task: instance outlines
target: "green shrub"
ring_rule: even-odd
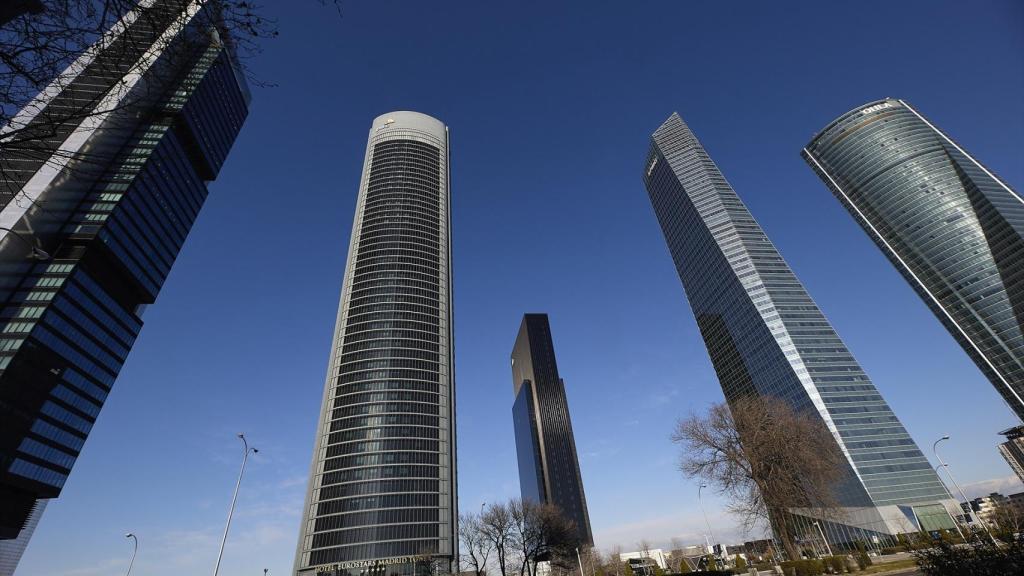
[[[735,563],[735,569],[738,571],[746,571],[747,563],[745,559],[741,556],[737,556]]]
[[[867,567],[872,565],[872,561],[865,551],[862,550],[857,553],[855,557],[858,568],[862,571],[866,569]]]
[[[841,574],[848,571],[848,568],[845,556],[833,556],[822,559],[827,563],[827,567],[831,569],[831,573],[836,574]]]
[[[819,576],[824,574],[824,563],[818,559],[803,559],[801,560],[781,562],[780,565],[787,576]]]
[[[951,576],[965,574],[976,576],[999,576],[1015,574],[1024,574],[1024,536],[998,547],[987,539],[982,539],[965,546],[956,546],[940,539],[933,548],[916,550],[914,554],[919,570],[927,576]]]

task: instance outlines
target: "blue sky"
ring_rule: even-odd
[[[138,574],[160,576],[211,571],[242,451],[235,434],[242,430],[262,452],[249,462],[221,575],[288,574],[293,555],[366,137],[373,116],[407,108],[437,116],[451,128],[460,501],[464,509],[519,494],[511,419],[512,385],[508,359],[522,312],[549,312],[560,369],[567,387],[593,529],[599,546],[703,539],[695,484],[681,477],[669,435],[676,419],[723,398],[639,177],[650,134],[673,110],[681,113],[929,457],[933,440],[948,433],[943,450],[958,480],[975,490],[1023,491],[995,449],[998,431],[1015,422],[991,386],[799,156],[800,148],[831,119],[865,102],[888,96],[905,98],[1014,187],[1024,189],[1024,5],[1013,1],[928,2],[344,2],[342,17],[310,0],[266,0],[266,9],[280,21],[281,33],[250,66],[278,88],[256,90],[251,115],[157,303],[146,310],[145,327],[59,500],[51,503],[17,573],[21,576],[90,576],[124,571],[130,552],[126,531],[139,534]],[[717,535],[737,536],[736,523],[714,497],[704,498]]]

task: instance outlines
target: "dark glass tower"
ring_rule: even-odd
[[[17,538],[40,499],[57,498],[141,327],[143,308],[155,300],[207,196],[207,183],[215,178],[246,117],[249,95],[229,47],[217,32],[206,9],[182,1],[161,0],[131,11],[105,38],[106,48],[87,51],[64,75],[13,119],[4,157],[0,195],[0,485],[0,538]]]
[[[795,409],[819,415],[847,458],[843,477],[835,489],[843,520],[826,522],[832,543],[879,537],[941,526],[953,528],[949,513],[959,509],[924,456],[837,334],[681,118],[674,113],[654,134],[644,167],[643,179],[727,401],[750,395],[772,396],[789,402]],[[815,510],[793,510],[799,518],[823,520]]]
[[[325,387],[294,570],[298,575],[406,575],[451,572],[458,556],[450,237],[447,127],[435,118],[414,112],[395,112],[375,118],[370,131]]]
[[[903,100],[887,99],[860,106],[827,125],[801,153],[805,159],[908,281],[991,382],[1017,416],[1024,421],[1024,199]]]
[[[512,353],[512,369],[514,397],[513,414],[522,499],[555,505],[575,523],[580,544],[594,545],[564,384],[558,372],[547,314],[525,314]]]

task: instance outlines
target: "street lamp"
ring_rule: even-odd
[[[821,536],[824,543],[829,556],[833,556],[833,554],[829,544],[818,521],[814,521],[813,524],[817,527],[818,531]]]
[[[31,258],[42,261],[48,260],[51,258],[50,254],[34,245],[33,243],[20,233],[8,227],[0,227],[0,229],[11,233],[11,234],[29,247],[31,251]]]
[[[939,443],[945,440],[949,440],[951,436],[945,435],[933,443],[933,452],[940,463],[941,467],[945,469],[949,478],[957,489],[967,507],[966,513],[970,519],[974,516],[971,504],[961,487],[955,480],[952,475],[949,465],[944,462],[937,451],[937,447]],[[987,523],[979,518],[979,522],[991,539],[995,542],[988,528]]]
[[[709,535],[712,540],[715,539],[707,517],[706,512],[703,506],[701,492],[703,488],[707,487],[707,483],[701,483],[698,490],[698,498],[699,502]],[[712,554],[714,553],[713,548],[708,552]],[[711,548],[710,540],[708,543],[708,547]]]
[[[243,434],[239,432],[238,436],[243,442],[244,453],[239,475],[237,480],[228,514],[227,520],[219,551],[214,573],[214,576],[218,575],[219,570],[233,513],[241,481],[249,453],[258,453],[258,449],[249,446]]]
[[[137,552],[138,544],[138,540],[136,536],[132,533],[128,533],[124,535],[127,538],[131,538],[133,541],[133,552],[128,569],[126,576],[130,575]]]
[[[954,525],[957,531],[960,538],[963,542],[966,542],[966,538],[965,538],[961,529],[958,521],[951,514],[948,509],[946,509],[947,513]],[[938,476],[941,483],[941,477],[939,473],[939,468],[942,467],[944,468],[948,465],[944,464],[939,464],[934,467],[936,475]],[[961,507],[960,513],[964,512]],[[959,512],[957,516],[961,515]]]

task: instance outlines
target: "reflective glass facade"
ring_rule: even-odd
[[[1017,426],[1000,432],[1000,434],[1006,437],[1007,441],[1000,444],[998,448],[1001,454],[1011,468],[1022,482],[1024,482],[1024,426]]]
[[[796,409],[820,415],[846,456],[847,466],[835,492],[848,517],[845,525],[831,525],[835,538],[843,542],[858,537],[858,530],[882,535],[913,530],[913,506],[949,500],[948,492],[913,440],[695,137],[679,116],[674,113],[654,134],[642,177],[727,401],[750,395],[772,396],[786,400]]]
[[[172,34],[173,42],[161,48],[176,51],[173,61],[159,55],[150,83],[154,99],[124,104],[123,114],[92,131],[58,125],[53,154],[59,157],[77,138],[89,155],[81,169],[67,169],[47,181],[52,161],[36,165],[7,158],[16,169],[4,183],[10,193],[0,219],[13,219],[15,233],[5,233],[0,245],[0,537],[17,538],[37,498],[57,498],[141,328],[141,311],[155,300],[206,197],[206,182],[214,179],[248,112],[247,92],[229,51],[212,29],[204,12],[187,9],[185,1],[157,2],[122,33],[153,41],[159,33]],[[66,90],[74,92],[109,89],[119,78],[111,75],[111,68],[130,70],[140,54],[114,42],[115,54],[100,53],[96,60],[115,59],[97,71],[87,67]],[[26,242],[39,245],[53,257],[43,261],[26,258]],[[58,103],[53,114],[60,114],[62,93],[52,99]],[[44,207],[38,210],[23,210],[25,204]]]
[[[593,540],[564,383],[559,376],[547,314],[525,314],[512,352],[511,361],[515,399],[513,414],[522,498],[556,506],[576,525],[579,543],[593,546]]]
[[[815,136],[801,154],[903,275],[980,368],[1016,415],[1024,421],[1024,199],[903,100],[888,99],[866,104],[840,117]]]
[[[396,112],[378,117],[371,127],[329,365],[295,565],[297,575],[419,574],[451,571],[457,555],[456,521],[454,387],[452,355],[449,222],[448,131],[440,121],[416,112]]]

